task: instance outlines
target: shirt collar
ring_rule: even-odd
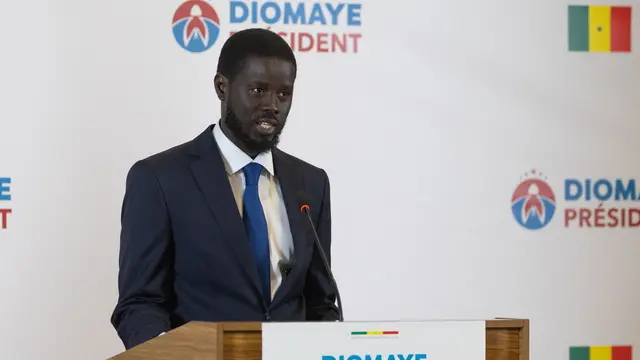
[[[213,128],[213,135],[223,158],[226,170],[229,175],[231,175],[243,169],[249,163],[253,162],[261,164],[270,175],[274,177],[274,169],[272,156],[272,152],[269,150],[259,154],[254,160],[250,157],[229,140],[227,136],[222,132],[219,121]]]

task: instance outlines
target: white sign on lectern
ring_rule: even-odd
[[[451,321],[389,322],[341,322],[262,323],[262,360],[485,360],[486,328],[485,321]]]

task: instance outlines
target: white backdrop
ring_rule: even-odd
[[[282,141],[282,148],[327,170],[331,179],[334,229],[333,266],[342,292],[346,320],[521,317],[531,319],[531,359],[567,359],[570,345],[640,344],[640,272],[637,228],[564,228],[564,183],[565,178],[634,179],[640,175],[634,156],[640,149],[636,136],[640,133],[640,60],[637,53],[617,54],[572,53],[567,51],[567,7],[573,0],[527,2],[499,0],[440,2],[407,0],[392,2],[372,1],[362,4],[362,27],[272,25],[275,31],[361,32],[358,53],[298,53],[299,73],[293,108]],[[12,177],[9,228],[0,232],[0,359],[102,359],[124,350],[108,320],[117,297],[116,283],[120,208],[126,173],[135,160],[193,138],[220,115],[212,83],[220,48],[230,31],[254,25],[228,23],[228,2],[212,1],[221,21],[221,36],[210,50],[195,55],[182,49],[173,38],[170,21],[181,0],[127,1],[35,0],[0,4],[0,37],[5,50],[0,58],[0,177]],[[534,232],[519,226],[511,212],[511,195],[525,173],[534,168],[543,171],[557,198],[556,214],[548,226]],[[634,207],[633,202],[612,202],[604,207]],[[633,46],[638,47],[638,26],[634,26]],[[640,6],[640,0],[627,0],[624,5]],[[578,203],[593,210],[600,203]],[[632,21],[640,24],[637,10]]]

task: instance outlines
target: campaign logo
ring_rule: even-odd
[[[12,212],[12,208],[3,206],[3,205],[12,200],[10,191],[11,179],[10,177],[0,177],[0,231],[8,229],[8,217]]]
[[[175,40],[181,47],[188,51],[196,53],[200,53],[209,49],[214,45],[218,38],[220,33],[220,21],[218,15],[215,10],[210,4],[203,0],[188,0],[181,4],[175,12],[172,23],[172,29]]]
[[[553,191],[542,174],[533,169],[530,173],[526,173],[524,178],[518,185],[513,193],[511,201],[511,206],[513,215],[519,224],[529,230],[535,230],[543,228],[549,224],[553,217],[556,209],[556,199]]]
[[[181,4],[175,12],[172,26],[175,39],[182,48],[191,52],[199,53],[209,50],[221,36],[223,26],[229,36],[241,30],[249,28],[266,28],[280,35],[295,52],[338,53],[358,53],[362,36],[360,29],[362,25],[362,4],[357,1],[351,2],[288,2],[245,0],[230,0],[223,10],[219,7],[220,14],[224,19],[222,23],[213,7],[205,0],[188,0]]]
[[[640,199],[640,188],[637,184],[635,179],[615,178],[567,178],[563,180],[562,202],[557,201],[551,186],[547,182],[542,173],[532,170],[521,181],[512,195],[511,206],[513,215],[518,223],[526,229],[535,230],[543,228],[551,222],[556,212],[562,213],[565,228],[640,228],[640,208],[637,204]]]

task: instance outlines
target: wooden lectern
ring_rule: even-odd
[[[260,360],[262,351],[261,336],[261,323],[229,323],[191,322],[109,359],[111,360],[245,360]],[[486,321],[486,360],[529,360],[529,320],[517,319],[500,318]]]

